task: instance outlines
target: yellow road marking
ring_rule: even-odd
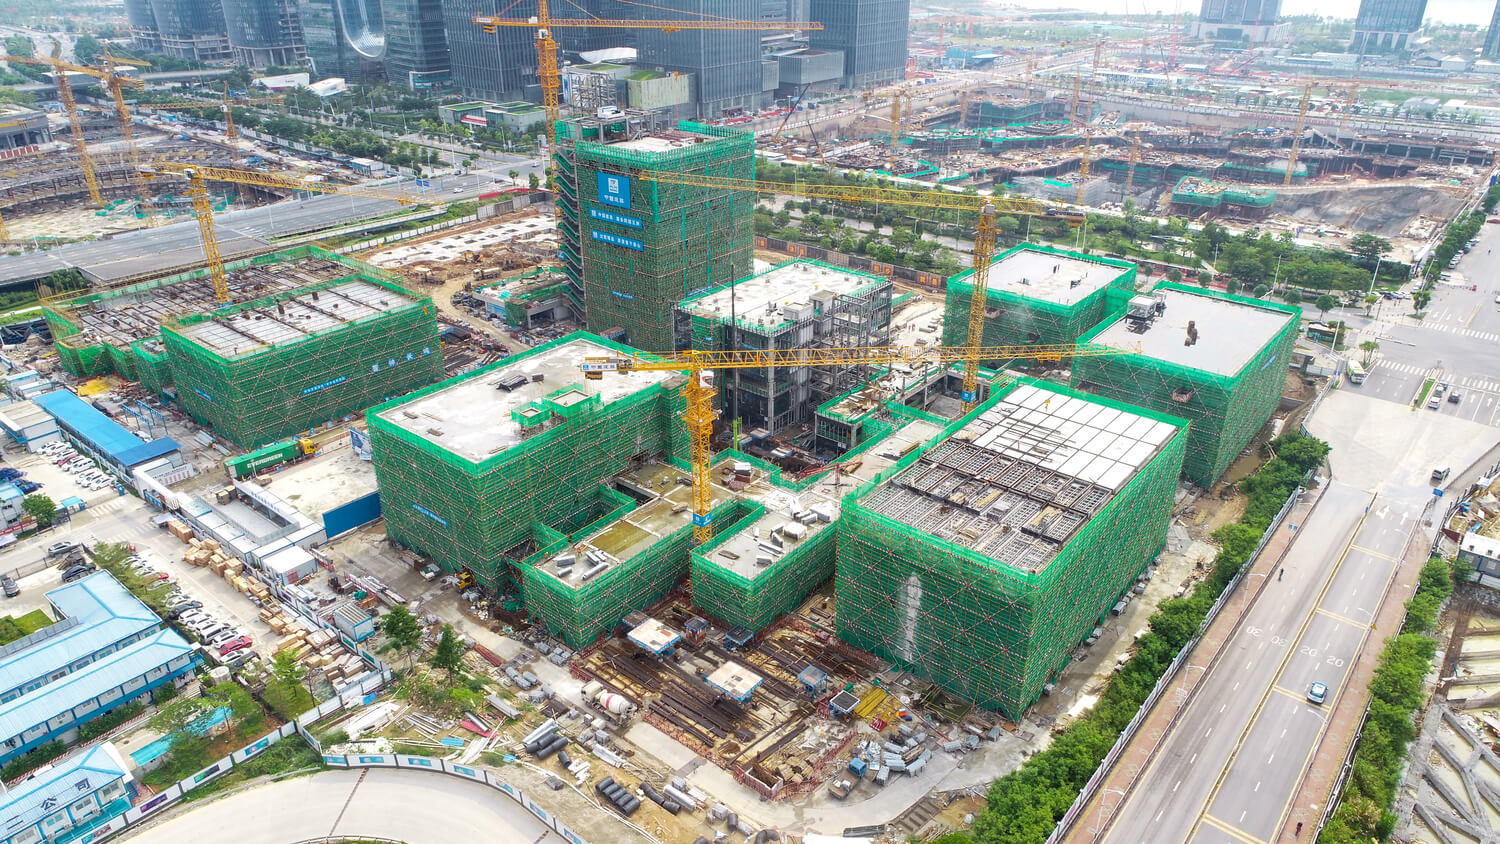
[[[1257,838],[1210,814],[1206,814],[1202,817],[1209,825],[1226,833],[1247,844],[1268,844],[1264,840]]]
[[[1370,625],[1364,622],[1360,622],[1348,617],[1321,608],[1317,608],[1314,614],[1319,614],[1350,625],[1360,628],[1366,628]]]

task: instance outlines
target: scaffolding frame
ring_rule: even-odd
[[[1072,371],[1072,385],[1098,395],[1187,419],[1191,424],[1187,439],[1183,471],[1188,480],[1205,488],[1211,487],[1276,411],[1284,389],[1287,365],[1299,331],[1301,310],[1292,306],[1179,283],[1163,282],[1152,289],[1176,291],[1288,314],[1290,319],[1234,376],[1225,376],[1141,355],[1074,360]],[[1111,325],[1107,321],[1079,339],[1088,344]]]
[[[1073,260],[1105,265],[1120,271],[1108,285],[1094,291],[1071,306],[1025,296],[991,277],[986,293],[986,311],[982,342],[984,346],[1055,344],[1072,343],[1111,316],[1122,313],[1136,286],[1136,265],[1130,262],[1078,253],[1047,246],[1022,243],[993,258],[993,264],[998,265],[1012,255],[1022,251],[1039,252]],[[960,346],[967,343],[969,311],[973,288],[971,268],[949,279],[943,322],[942,344],[946,346]],[[990,367],[1002,366],[1004,361],[988,360],[981,362]]]
[[[845,498],[838,531],[835,577],[837,601],[836,625],[838,636],[985,708],[997,709],[1008,718],[1018,720],[1164,544],[1187,435],[1184,420],[1028,378],[1019,378],[964,417]],[[874,511],[865,501],[884,484],[947,443],[950,437],[1021,384],[1030,384],[1175,426],[1178,432],[1038,571],[1031,572],[999,563],[970,549]],[[909,626],[902,616],[916,618]]]
[[[657,152],[623,148],[617,142],[649,134],[649,115],[628,111],[616,118],[577,118],[556,123],[560,250],[564,269],[575,287],[575,299],[584,302],[588,328],[596,334],[623,327],[632,346],[651,351],[673,351],[674,337],[673,307],[690,292],[725,284],[750,274],[753,267],[755,196],[738,190],[702,187],[639,179],[640,172],[672,172],[741,179],[754,179],[754,135],[740,130],[680,120],[675,131],[703,136],[705,141]],[[627,177],[631,193],[628,207],[602,202],[595,185],[601,173]]]
[[[533,543],[545,548],[559,536],[574,535],[609,512],[599,490],[599,485],[643,456],[662,454],[683,460],[689,452],[688,434],[679,420],[686,405],[681,393],[688,379],[677,376],[610,403],[586,402],[568,415],[555,415],[547,427],[477,463],[381,417],[384,412],[466,380],[481,378],[496,370],[581,338],[628,355],[636,350],[584,332],[576,332],[519,354],[369,409],[366,414],[371,435],[387,533],[394,541],[423,553],[451,573],[468,568],[482,585],[499,594],[522,588],[528,579],[516,567],[530,552],[512,553]]]
[[[360,275],[350,275],[213,312],[188,316],[161,325],[162,339],[182,410],[240,448],[253,448],[302,432],[441,379],[442,359],[435,308],[429,297],[413,293],[393,283]],[[373,312],[285,342],[275,342],[226,355],[210,348],[190,334],[192,327],[249,312],[264,311],[253,318],[277,321],[273,311],[292,298],[313,296],[353,282],[363,282],[406,300],[388,310]]]

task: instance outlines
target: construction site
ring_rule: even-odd
[[[1029,242],[1012,226],[998,249],[995,215],[1087,225],[1081,207],[1240,223],[1315,237],[1348,226],[1414,243],[1439,231],[1496,163],[1486,140],[1317,122],[1319,99],[1293,85],[1281,122],[1189,127],[1126,105],[1135,81],[1096,57],[1094,70],[1019,70],[966,91],[875,93],[849,114],[775,135],[604,104],[551,123],[548,189],[476,187],[461,219],[408,192],[407,174],[375,186],[309,181],[303,164],[237,168],[250,148],[142,125],[127,139],[108,110],[84,109],[80,139],[55,170],[0,153],[0,200],[13,228],[64,213],[97,215],[98,227],[150,227],[152,215],[195,216],[199,232],[156,254],[125,240],[95,243],[79,289],[47,293],[41,307],[56,355],[31,349],[32,364],[106,408],[132,400],[159,411],[205,467],[162,506],[208,518],[211,501],[267,492],[323,533],[282,590],[310,608],[346,590],[368,614],[406,605],[434,640],[451,621],[469,647],[465,669],[494,689],[485,711],[440,716],[391,697],[380,741],[438,749],[472,733],[594,796],[659,841],[771,828],[927,835],[961,826],[994,776],[1011,771],[1096,700],[1159,601],[1187,593],[1212,570],[1214,529],[1237,515],[1236,460],[1254,464],[1312,390],[1290,367],[1301,324],[1298,308],[1182,284],[1151,282],[1128,260]],[[896,176],[895,188],[937,189],[924,201],[857,183],[788,193],[834,202],[952,210],[980,221],[944,243],[973,257],[974,269],[911,270],[791,244],[773,251],[756,237],[757,159]],[[335,218],[300,241],[213,216],[308,190],[351,194],[370,215],[402,215],[400,232]],[[350,502],[362,502],[364,522],[334,529]],[[591,751],[554,762],[558,738]],[[81,211],[93,183],[105,201]]]

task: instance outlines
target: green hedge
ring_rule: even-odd
[[[1277,456],[1240,484],[1249,501],[1243,518],[1218,530],[1213,538],[1221,547],[1208,578],[1198,584],[1190,595],[1163,601],[1149,621],[1150,631],[1138,639],[1135,654],[1115,673],[1095,707],[1064,729],[1045,750],[1031,757],[1015,771],[993,782],[986,805],[969,833],[949,836],[951,844],[971,841],[980,844],[1026,844],[1046,840],[1178,653],[1194,636],[1213,604],[1250,558],[1263,532],[1308,471],[1322,464],[1329,447],[1321,441],[1292,432],[1272,441]]]
[[[79,729],[79,741],[88,741],[103,735],[130,720],[140,715],[145,709],[144,703],[136,701],[119,707],[104,715],[83,724]]]
[[[25,755],[13,760],[0,769],[0,780],[8,782],[25,774],[63,755],[69,749],[62,741],[54,741],[37,747]]]
[[[1434,557],[1423,567],[1416,592],[1407,604],[1407,616],[1400,633],[1386,642],[1370,684],[1369,714],[1354,754],[1350,779],[1328,824],[1317,837],[1320,844],[1348,844],[1389,839],[1397,820],[1392,810],[1407,756],[1407,748],[1418,732],[1413,717],[1425,700],[1425,678],[1431,669],[1437,643],[1425,634],[1434,629],[1440,608],[1452,590],[1454,573],[1448,562]]]

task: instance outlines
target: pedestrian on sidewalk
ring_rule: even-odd
[[[1280,581],[1284,578],[1285,569],[1281,568],[1278,575],[1278,581]]]

